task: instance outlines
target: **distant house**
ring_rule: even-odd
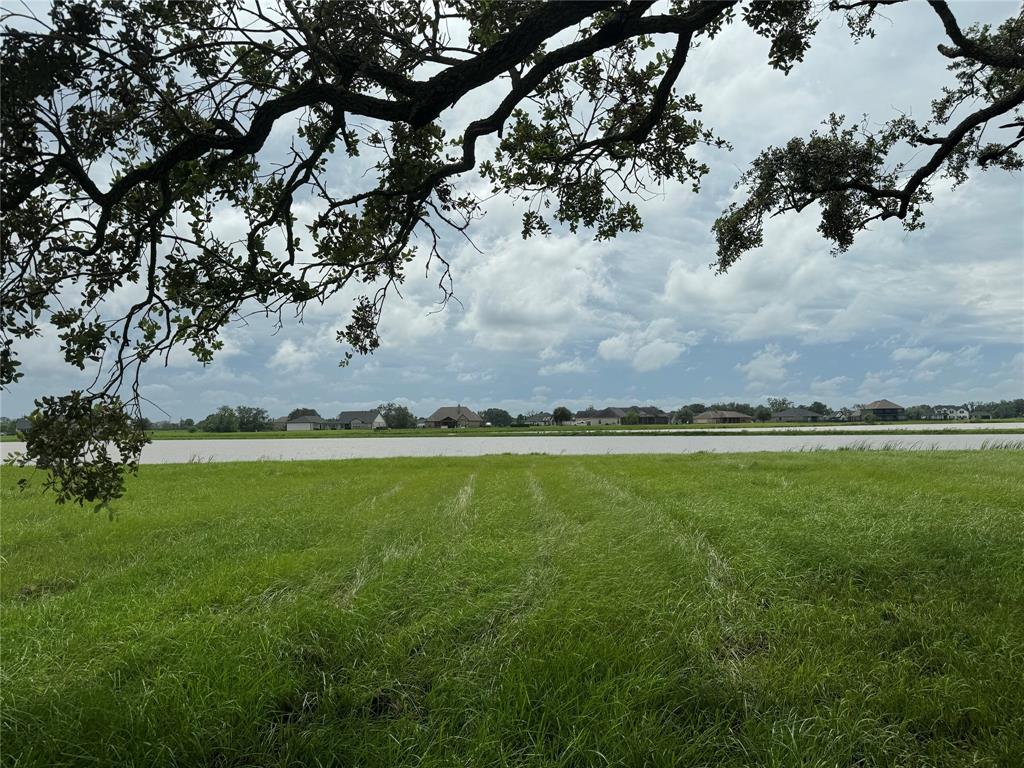
[[[654,406],[631,406],[627,411],[627,416],[629,412],[636,413],[638,418],[637,424],[661,424],[668,425],[671,421],[671,415],[668,413]]]
[[[608,407],[610,408],[598,409],[591,408],[579,411],[575,414],[575,424],[582,426],[620,424],[626,412],[622,409]]]
[[[439,428],[458,428],[479,427],[483,426],[483,420],[476,412],[460,405],[453,407],[449,406],[438,408],[427,420],[428,426]]]
[[[861,419],[871,416],[877,421],[897,421],[905,418],[905,412],[903,407],[888,400],[883,399],[861,406],[860,411],[860,415]]]
[[[632,423],[639,424],[669,424],[672,418],[669,414],[654,406],[640,406],[634,405],[627,407],[610,407],[602,409],[589,409],[578,411],[575,416],[575,424],[583,426]],[[632,421],[631,414],[635,414],[636,420]]]
[[[816,422],[824,420],[824,417],[818,413],[805,408],[788,408],[772,414],[771,421],[780,422]]]
[[[271,424],[271,429],[278,431],[285,431],[287,428],[287,424],[289,420],[287,416],[283,416],[274,419]]]
[[[286,431],[306,431],[330,429],[330,423],[317,416],[308,415],[306,416],[299,416],[286,422]]]
[[[708,410],[699,414],[694,417],[694,423],[702,424],[715,423],[748,423],[753,421],[753,417],[747,414],[734,411],[724,410]]]
[[[945,405],[938,405],[933,408],[933,418],[944,420],[966,420],[971,418],[971,411],[965,406]]]
[[[371,410],[369,411],[353,411],[341,412],[334,421],[339,429],[387,429],[387,424],[384,418],[378,410]]]
[[[16,432],[21,433],[27,433],[31,427],[31,421],[26,418],[21,418],[16,420],[15,425]]]
[[[421,416],[416,419],[416,428],[420,429],[425,428],[428,426],[427,420]]]
[[[545,412],[541,412],[539,413],[531,414],[525,417],[523,423],[530,426],[549,426],[553,424],[553,414]]]

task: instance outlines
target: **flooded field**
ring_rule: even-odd
[[[704,435],[692,432],[647,435],[553,436],[495,436],[407,437],[388,440],[332,439],[300,440],[288,439],[234,440],[157,440],[143,448],[142,464],[276,460],[320,460],[370,458],[453,456],[478,456],[500,454],[602,455],[660,454],[682,454],[702,451],[719,453],[768,451],[775,452],[861,448],[879,449],[894,448],[909,450],[975,450],[998,444],[1024,444],[1018,435],[945,434],[896,436],[888,435],[833,435],[804,433],[791,435]],[[23,443],[1,443],[4,454],[24,449]]]

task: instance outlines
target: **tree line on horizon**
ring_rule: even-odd
[[[190,418],[155,421],[143,417],[138,425],[145,431],[179,431],[221,433],[272,431],[274,420],[266,409],[256,406],[239,405],[235,407],[224,405],[198,422]],[[833,409],[821,401],[815,401],[808,405],[798,405],[787,398],[768,398],[766,404],[753,404],[741,402],[691,403],[670,412],[672,423],[681,424],[691,423],[698,414],[708,410],[731,410],[751,416],[756,421],[767,422],[774,413],[791,408],[805,408],[828,418],[846,419],[853,415],[853,409],[845,408]],[[974,401],[963,404],[973,414],[982,414],[991,419],[1024,418],[1024,397],[1011,400],[989,401]],[[384,418],[389,429],[414,429],[418,419],[409,408],[393,402],[381,403],[376,409]],[[507,410],[493,407],[479,412],[483,421],[497,427],[525,426],[538,412],[521,413],[514,416]],[[927,420],[935,417],[937,405],[919,404],[905,408],[907,420]],[[567,406],[559,406],[552,410],[553,423],[560,425],[567,423],[575,417]],[[15,419],[0,416],[0,435],[17,435],[17,422],[27,417]],[[298,407],[289,412],[288,420],[305,416],[322,417],[316,408]],[[623,424],[638,423],[638,417],[632,420],[626,415]]]

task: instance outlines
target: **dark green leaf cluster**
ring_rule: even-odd
[[[58,502],[74,501],[81,505],[94,503],[98,509],[124,493],[126,473],[137,474],[141,451],[148,439],[139,427],[138,418],[117,397],[102,401],[78,391],[60,397],[45,397],[36,402],[36,410],[28,417],[31,425],[25,433],[25,451],[9,455],[8,462],[21,466],[33,464],[49,471],[43,486],[53,491]]]

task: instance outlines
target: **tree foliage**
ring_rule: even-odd
[[[292,420],[304,416],[312,416],[317,418],[321,418],[317,410],[312,408],[303,408],[299,407],[292,410],[288,415],[288,420]]]
[[[200,430],[206,432],[223,433],[240,432],[240,422],[238,414],[230,406],[224,405],[219,408],[216,412],[205,417],[198,425]]]
[[[793,401],[784,397],[769,397],[767,400],[767,407],[774,413],[795,407]]]
[[[238,405],[235,410],[238,423],[238,431],[245,432],[252,432],[265,431],[270,429],[272,420],[269,414],[265,409],[253,406]]]
[[[557,406],[552,413],[552,417],[555,424],[562,425],[572,421],[573,415],[571,411],[565,406]]]
[[[379,405],[378,409],[385,420],[388,428],[393,429],[412,429],[416,427],[416,416],[405,406],[391,402]]]
[[[498,427],[506,427],[511,426],[513,422],[513,418],[506,410],[498,408],[488,408],[481,412],[481,416],[485,423],[489,423]]]
[[[698,189],[708,168],[693,152],[698,145],[727,146],[701,119],[699,96],[676,88],[694,46],[711,44],[725,25],[743,23],[770,42],[767,65],[787,73],[804,59],[823,13],[844,14],[854,38],[870,37],[879,6],[900,0],[673,1],[661,8],[649,0],[419,3],[402,0],[204,0],[128,3],[121,0],[69,0],[8,11],[3,36],[1,110],[3,227],[0,386],[20,379],[18,344],[51,328],[69,365],[97,371],[90,389],[39,401],[34,418],[41,438],[31,441],[22,460],[48,463],[60,498],[117,497],[145,442],[137,429],[140,366],[167,360],[180,347],[205,364],[221,347],[224,327],[256,311],[276,318],[328,300],[346,287],[363,286],[338,337],[348,348],[343,359],[378,348],[381,312],[412,266],[433,271],[444,303],[453,287],[442,244],[445,229],[463,233],[480,213],[481,199],[460,179],[475,168],[496,193],[521,201],[523,236],[548,233],[555,225],[592,230],[600,240],[643,226],[636,199],[670,182]],[[1021,167],[1024,20],[1015,15],[996,27],[961,28],[945,2],[932,1],[951,78],[924,122],[900,116],[880,126],[827,115],[820,131],[765,150],[741,177],[742,196],[714,224],[720,272],[763,243],[764,218],[818,206],[820,233],[842,252],[870,222],[897,219],[908,229],[921,228],[936,176],[960,183],[975,169]],[[498,101],[462,124],[443,113],[492,82]],[[245,223],[241,233],[220,225],[227,206]],[[272,132],[293,137],[284,154],[267,145]],[[82,419],[69,440],[57,437],[67,418]],[[117,457],[92,450],[109,439],[118,447]]]

